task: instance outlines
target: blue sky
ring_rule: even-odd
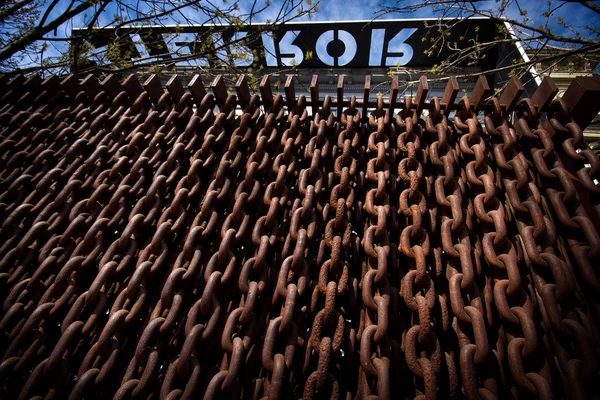
[[[314,15],[313,20],[320,21],[362,20],[374,18],[376,10],[381,9],[381,6],[393,6],[398,3],[394,0],[321,0],[318,12]],[[574,24],[582,25],[586,24],[600,26],[600,16],[576,3],[567,3],[553,14],[553,16],[562,17]],[[523,8],[529,10],[529,14],[537,24],[543,22],[539,14],[547,9],[544,0],[519,0]],[[398,13],[381,16],[382,19],[403,18],[430,18],[438,16],[429,8],[423,8],[411,14],[402,14]],[[257,16],[255,22],[263,22],[268,19],[273,20],[282,0],[273,0],[267,11]],[[72,26],[79,27],[83,25],[83,15],[75,18],[72,22],[63,24],[57,31],[57,36],[68,36]],[[66,9],[71,0],[61,0],[51,14],[50,18],[57,16]],[[100,24],[105,25],[110,21],[110,17],[115,11],[114,6],[109,6],[99,19]],[[497,4],[496,0],[476,2],[479,9],[486,9],[495,8]],[[249,11],[253,0],[241,0],[239,4],[241,13]],[[518,10],[510,8],[507,16],[514,18],[518,18]],[[184,22],[181,17],[175,14],[171,20],[168,19],[164,22]],[[405,5],[420,3],[420,0],[406,0],[398,4]],[[189,9],[187,14],[201,22],[204,20]],[[558,33],[568,33],[557,24],[552,24]],[[222,7],[226,8],[232,4],[232,0],[222,1]],[[135,0],[128,2],[133,6],[139,3]],[[307,15],[298,20],[308,20]],[[213,4],[219,4],[218,0]]]
[[[394,6],[397,1],[367,0],[322,0],[317,13],[313,16],[312,21],[369,20],[375,17],[375,12],[383,6]],[[600,16],[576,3],[567,3],[554,13],[552,17],[562,17],[572,26],[581,25],[588,25],[600,27]],[[519,0],[522,7],[528,11],[528,15],[538,24],[546,21],[539,15],[548,8],[545,0]],[[84,15],[80,15],[59,27],[50,37],[69,37],[72,27],[83,27],[86,19]],[[381,16],[380,19],[404,18],[430,18],[439,16],[429,8],[423,8],[414,13],[408,14],[395,13]],[[269,20],[274,20],[282,0],[272,0],[270,6],[267,11],[257,16],[253,22],[263,22]],[[115,11],[115,6],[111,3],[99,19],[99,23],[102,27],[110,22]],[[49,20],[61,14],[69,4],[71,0],[60,0],[54,10],[50,13]],[[199,23],[203,22],[207,19],[191,9],[184,9],[183,14]],[[253,0],[240,0],[238,13],[242,14],[250,10]],[[493,0],[474,3],[481,9],[494,9],[498,2]],[[557,34],[569,35],[572,33],[553,22],[550,26]],[[164,23],[185,23],[184,19],[179,15],[174,15],[163,20]],[[234,3],[233,0],[215,0],[214,4],[224,8],[230,7]],[[507,15],[511,18],[519,18],[519,11],[513,7],[508,10]],[[403,5],[420,3],[420,0],[408,0],[399,3]],[[47,57],[59,54],[57,50],[49,49],[46,53]],[[134,6],[139,3],[135,0],[127,0],[126,4]],[[308,20],[307,15],[298,20]],[[264,4],[264,0],[259,0],[259,4]],[[149,11],[147,7],[141,11]],[[554,1],[555,4],[563,3]]]

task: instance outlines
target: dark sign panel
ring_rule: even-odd
[[[220,68],[217,52],[227,52],[228,45],[243,43],[251,60],[246,57],[234,61],[237,65],[267,68],[295,67],[300,68],[325,68],[329,67],[368,68],[405,66],[410,67],[430,67],[447,58],[450,52],[448,44],[464,47],[473,42],[491,41],[495,33],[495,24],[487,19],[447,20],[453,26],[450,35],[443,37],[444,43],[431,51],[432,40],[439,37],[436,28],[431,28],[438,20],[385,20],[377,21],[288,23],[266,33],[264,24],[250,25],[235,31],[225,26],[179,26],[107,28],[93,30],[87,39],[96,49],[116,40],[118,45],[128,50],[128,54],[133,60],[142,56],[134,44],[136,40],[142,43],[148,55],[169,59],[173,53],[173,44],[185,49],[183,53],[192,55],[202,50],[210,67]],[[244,41],[244,36],[253,39]]]

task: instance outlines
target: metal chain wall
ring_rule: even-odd
[[[337,99],[318,96],[318,76],[314,76],[309,98],[295,93],[292,76],[285,84],[285,96],[272,94],[268,76],[262,80],[259,94],[250,94],[244,76],[229,95],[221,77],[216,78],[208,95],[199,76],[193,78],[187,91],[176,75],[163,88],[155,75],[142,86],[133,75],[121,82],[113,75],[104,80],[17,78],[2,84],[0,107],[0,280],[1,294],[0,397],[21,399],[340,398],[349,399],[432,398],[589,398],[600,395],[598,366],[600,301],[599,158],[584,144],[582,132],[548,79],[531,98],[521,99],[522,85],[515,77],[499,98],[491,97],[487,81],[481,76],[471,96],[456,102],[459,85],[451,78],[443,98],[428,98],[428,83],[423,76],[416,98],[397,99],[398,87],[394,79],[389,100],[369,103],[369,78],[363,99],[343,101],[343,75],[339,81]]]

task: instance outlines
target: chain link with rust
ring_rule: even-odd
[[[360,343],[360,355],[361,367],[358,395],[364,398],[370,397],[384,399],[389,399],[391,351],[390,339],[388,335],[390,320],[397,315],[397,310],[393,307],[397,304],[398,290],[390,285],[388,276],[394,272],[397,246],[394,239],[398,228],[397,219],[397,208],[391,205],[390,199],[396,197],[396,175],[392,173],[390,165],[394,165],[395,157],[394,148],[390,145],[395,138],[395,129],[388,112],[384,112],[382,96],[378,96],[378,107],[369,117],[367,139],[367,151],[368,159],[365,177],[369,188],[365,188],[364,212],[366,211],[362,245],[367,258],[363,265],[360,284],[364,306],[361,312],[361,319],[357,339]],[[361,118],[358,111],[357,118]]]
[[[431,245],[431,240],[436,238],[437,229],[432,222],[437,214],[437,205],[431,202],[432,184],[426,173],[431,171],[430,156],[431,143],[419,121],[420,112],[411,108],[411,98],[405,97],[406,106],[396,117],[396,122],[399,128],[397,143],[399,158],[397,170],[401,186],[398,202],[400,216],[404,226],[401,231],[398,248],[403,254],[402,260],[408,261],[407,268],[400,269],[400,293],[406,315],[402,321],[407,331],[405,339],[401,342],[405,363],[413,376],[406,381],[415,387],[412,396],[419,397],[425,396],[436,397],[436,388],[441,365],[440,345],[438,338],[440,326],[435,310],[438,302],[434,283],[441,270],[437,262],[436,250]],[[428,116],[426,120],[427,124],[440,122],[431,120],[432,116]]]
[[[531,245],[533,240],[525,241],[525,251],[530,263],[536,289],[546,312],[545,328],[550,331],[550,342],[558,363],[565,374],[564,383],[576,398],[585,398],[584,390],[593,386],[598,366],[593,343],[598,343],[598,332],[588,314],[595,305],[593,285],[594,276],[591,272],[590,262],[596,257],[592,247],[598,244],[598,233],[581,201],[581,194],[577,190],[575,184],[581,185],[589,190],[590,186],[595,186],[584,169],[579,170],[577,182],[572,180],[562,161],[569,162],[571,158],[581,161],[567,152],[568,157],[561,158],[559,153],[554,151],[557,142],[562,142],[566,130],[557,120],[556,114],[550,112],[548,125],[560,128],[560,134],[551,137],[546,127],[540,123],[533,124],[533,116],[537,114],[532,103],[525,98],[526,111],[520,115],[516,126],[521,140],[529,150],[529,161],[545,184],[540,195],[544,205],[544,211],[549,214],[551,206],[555,213],[558,227],[549,217],[545,219],[554,225],[549,228],[556,251],[556,255],[547,256],[547,248]],[[577,124],[571,121],[568,125],[579,139],[577,146],[581,146],[581,134]],[[562,147],[574,153],[572,140],[566,139]],[[577,264],[583,281],[577,284],[574,268]],[[569,260],[564,237],[570,248],[575,262]],[[564,114],[565,105],[558,99],[557,104]],[[586,149],[581,148],[581,157],[590,152]],[[590,293],[590,300],[586,302],[582,299],[588,296],[585,289]],[[536,239],[535,230],[530,229],[532,236]],[[559,226],[564,234],[559,235]],[[548,384],[547,393],[551,390]]]
[[[27,79],[21,91],[9,82],[0,100],[0,301],[0,394],[1,398],[163,398],[427,398],[592,397],[597,395],[600,305],[598,294],[600,161],[584,144],[581,130],[560,98],[547,107],[545,121],[530,99],[521,99],[514,119],[507,118],[511,110],[492,97],[481,115],[465,96],[454,115],[436,96],[424,107],[407,96],[395,116],[378,95],[375,107],[362,116],[355,97],[338,117],[331,96],[309,107],[305,96],[265,99],[255,94],[242,101],[236,97],[147,90],[84,90],[75,79],[42,81]]]

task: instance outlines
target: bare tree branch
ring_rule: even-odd
[[[52,31],[63,23],[91,7],[94,4],[88,1],[81,3],[76,7],[64,13],[43,27],[37,27],[33,29],[27,34],[21,37],[4,48],[0,49],[0,62],[6,60],[19,51],[36,41],[42,39],[44,35]]]
[[[577,2],[579,3],[591,10],[599,14],[600,14],[600,6],[594,4],[590,1],[581,1]]]
[[[284,0],[275,6],[271,6],[268,1],[262,6],[255,0],[249,9],[241,10],[239,0],[224,7],[210,0],[200,2],[196,0],[138,0],[134,3],[117,0],[72,0],[67,9],[54,18],[57,8],[60,0],[49,0],[45,3],[34,0],[16,0],[15,4],[9,4],[5,7],[0,6],[0,14],[8,18],[0,23],[0,69],[7,73],[41,71],[66,71],[70,66],[71,72],[82,73],[91,71],[133,69],[138,65],[143,66],[151,65],[160,68],[172,66],[174,62],[163,59],[171,58],[177,62],[213,57],[226,65],[239,58],[245,49],[240,46],[250,44],[259,39],[262,31],[272,30],[278,25],[312,13],[317,9],[318,1],[313,5],[311,0]],[[237,31],[267,10],[272,8],[277,17],[239,41],[227,41],[227,48],[212,49],[195,45],[192,53],[183,57],[151,56],[131,59],[131,34],[135,33],[132,28],[138,26],[162,26],[175,22],[190,25],[217,24],[210,34],[231,31]],[[110,28],[112,37],[107,47],[96,51],[91,43],[87,42],[93,30],[102,26],[97,26],[101,16],[109,17],[111,22],[104,26]],[[66,33],[77,17],[79,21],[83,15],[83,27],[61,36],[56,36],[56,29],[67,22]],[[27,3],[38,15],[21,16],[16,10]],[[196,42],[203,45],[214,40],[206,34],[196,35]],[[184,41],[173,50],[174,38],[166,41],[171,52],[180,50],[188,44]],[[162,46],[165,42],[162,37],[152,44],[146,36],[143,43],[148,46]],[[116,4],[111,10],[111,16],[106,12],[109,4]],[[93,7],[94,11],[89,16],[87,10]],[[24,18],[29,18],[26,24],[20,24]],[[2,28],[12,29],[3,32]]]
[[[382,7],[375,13],[376,17],[397,13],[414,13],[424,9],[432,10],[437,17],[436,21],[427,28],[424,39],[431,40],[430,47],[426,52],[440,55],[443,50],[448,54],[442,62],[432,67],[430,72],[437,74],[455,73],[464,66],[476,66],[479,59],[499,46],[508,44],[513,45],[519,43],[529,56],[531,61],[520,61],[521,54],[503,54],[503,59],[496,62],[497,68],[483,71],[479,74],[492,74],[497,72],[510,71],[510,75],[516,74],[520,75],[530,70],[531,66],[540,62],[557,64],[569,57],[581,60],[588,60],[597,64],[600,60],[598,49],[600,42],[600,29],[592,24],[582,26],[578,19],[579,13],[571,11],[581,6],[581,12],[599,11],[600,7],[588,1],[553,0],[533,4],[512,0],[497,1],[495,7],[488,9],[488,5],[482,2],[453,0],[424,0],[418,3],[406,4],[399,0],[396,5]],[[449,42],[446,38],[459,24],[476,17],[484,17],[496,23],[498,27],[495,38],[483,40],[476,34],[474,39],[466,39],[458,42]],[[569,21],[555,13],[558,11],[569,5]]]
[[[5,21],[6,18],[13,14],[18,10],[34,2],[36,0],[23,0],[15,3],[1,10],[0,11],[0,21]]]

